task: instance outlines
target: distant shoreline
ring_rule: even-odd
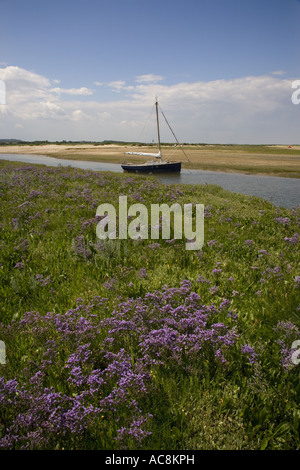
[[[182,152],[181,148],[169,145],[163,145],[163,155],[166,160],[182,161],[182,168],[236,173],[255,174],[295,178],[300,178],[300,144],[290,147],[286,145],[243,145],[185,144],[183,147],[185,154]],[[79,144],[66,142],[59,144],[46,143],[34,144],[23,144],[15,143],[7,145],[0,145],[0,154],[20,154],[43,155],[51,157],[73,160],[122,164],[125,160],[125,152],[136,148],[137,144],[144,151],[153,151],[153,147],[140,144],[128,143],[106,143],[102,144],[84,143]],[[146,157],[126,156],[126,160],[133,163],[144,162]]]

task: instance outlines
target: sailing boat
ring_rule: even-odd
[[[127,155],[140,155],[144,156],[153,157],[158,160],[151,160],[144,163],[139,164],[127,163],[121,165],[123,170],[128,172],[157,173],[161,172],[166,173],[170,172],[175,173],[173,172],[179,173],[181,170],[181,162],[174,162],[164,161],[162,157],[161,145],[160,140],[159,122],[158,107],[157,97],[155,102],[156,114],[157,131],[158,139],[158,153],[131,152],[126,152]],[[166,121],[169,126],[170,127],[169,123]],[[171,128],[172,133],[174,134]]]

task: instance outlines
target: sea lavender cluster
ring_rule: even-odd
[[[290,223],[290,218],[286,217],[278,217],[274,218],[274,220],[282,225],[289,225]]]
[[[35,277],[35,278],[37,282],[40,286],[46,286],[50,284],[51,282],[50,276],[47,276],[47,278],[44,278],[44,276],[40,274],[36,274]]]
[[[103,433],[113,428],[116,441],[124,443],[126,432],[133,438],[136,423],[146,423],[136,434],[137,443],[147,435],[146,422],[150,418],[149,414],[143,415],[136,400],[148,391],[147,387],[150,377],[147,371],[143,371],[139,363],[133,364],[131,356],[123,349],[115,353],[102,347],[101,342],[102,333],[95,315],[89,312],[96,306],[79,305],[76,309],[70,310],[63,315],[49,313],[43,316],[35,312],[28,312],[20,322],[14,322],[6,329],[8,337],[18,334],[27,350],[23,352],[28,354],[32,347],[31,356],[36,359],[32,361],[27,360],[25,355],[20,358],[24,363],[23,373],[19,377],[7,380],[0,378],[0,390],[1,432],[0,447],[12,449],[38,449],[55,448],[69,438],[75,447],[80,445],[83,435],[87,435],[96,421]],[[126,407],[126,416],[122,418],[122,410]],[[95,299],[98,309],[102,301]],[[7,407],[11,410],[8,418]]]
[[[76,308],[61,314],[49,313],[43,316],[36,312],[29,312],[19,321],[14,321],[5,328],[7,345],[12,337],[19,337],[21,347],[19,360],[24,361],[24,369],[18,376],[0,380],[0,397],[2,421],[0,447],[11,449],[46,449],[66,445],[67,440],[79,448],[84,438],[96,427],[104,438],[111,434],[118,448],[126,448],[129,441],[140,445],[151,433],[152,413],[145,408],[144,398],[156,389],[155,372],[161,368],[170,370],[178,368],[192,374],[201,374],[204,370],[220,368],[227,374],[245,357],[252,363],[257,359],[254,349],[245,344],[242,348],[240,358],[236,358],[236,346],[240,339],[236,320],[229,309],[231,303],[225,299],[220,306],[204,305],[199,294],[192,291],[190,282],[186,280],[177,288],[164,288],[136,299],[130,299],[121,303],[107,316],[107,299],[95,298],[93,304],[85,305],[78,299]],[[11,412],[4,411],[8,406]]]
[[[296,233],[291,237],[284,237],[284,240],[288,243],[293,245],[297,245],[299,240],[299,235],[300,234]]]
[[[216,363],[227,363],[230,355],[230,349],[236,342],[238,337],[236,325],[230,321],[228,326],[223,322],[216,321],[220,316],[220,310],[213,305],[205,306],[201,301],[201,297],[190,289],[190,281],[182,281],[180,288],[174,289],[165,288],[160,292],[149,293],[142,299],[130,299],[119,306],[117,311],[113,312],[111,318],[103,320],[102,324],[109,328],[106,341],[111,344],[117,341],[116,334],[130,332],[131,341],[134,340],[143,357],[150,355],[153,359],[167,360],[173,364],[179,364],[191,371],[194,366],[199,370],[203,365],[204,358],[215,357]]]
[[[76,255],[85,259],[89,259],[92,255],[92,253],[86,242],[86,241],[83,235],[78,235],[73,241],[73,248]]]

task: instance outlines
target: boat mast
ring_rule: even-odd
[[[158,147],[160,156],[160,160],[162,160],[161,149],[160,136],[159,125],[158,108],[158,104],[157,97],[155,102],[156,112],[156,117],[157,125],[158,141]]]

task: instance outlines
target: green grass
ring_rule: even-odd
[[[293,341],[299,338],[299,243],[296,235],[299,231],[299,210],[280,209],[258,198],[231,193],[215,185],[192,186],[162,185],[150,177],[84,171],[72,168],[55,168],[2,162],[0,166],[1,219],[0,260],[0,339],[6,343],[7,363],[0,366],[0,424],[0,438],[7,434],[7,429],[29,405],[20,398],[22,394],[8,395],[11,405],[2,406],[3,383],[14,379],[33,395],[39,393],[31,384],[36,372],[46,370],[42,385],[69,397],[81,396],[78,388],[70,383],[66,362],[79,346],[90,343],[91,359],[81,367],[86,371],[104,370],[107,365],[102,354],[109,327],[103,328],[98,336],[89,337],[86,332],[67,340],[52,322],[64,317],[72,309],[94,325],[122,311],[121,303],[130,300],[142,306],[151,305],[140,319],[144,326],[154,320],[159,325],[163,318],[164,308],[157,310],[149,295],[167,288],[179,288],[183,281],[189,280],[191,291],[200,296],[202,305],[216,309],[211,323],[223,322],[230,328],[235,327],[238,334],[237,343],[228,349],[225,365],[219,362],[208,347],[200,353],[183,352],[178,360],[174,360],[171,349],[161,349],[161,358],[165,364],[151,366],[149,392],[142,395],[134,383],[127,393],[128,400],[137,400],[143,416],[152,415],[145,425],[150,434],[141,441],[140,448],[156,450],[237,449],[300,449],[299,367],[290,363],[284,368],[281,361],[286,358],[283,347],[290,349]],[[186,251],[184,239],[171,244],[163,240],[116,240],[100,242],[96,237],[96,207],[107,201],[118,207],[118,195],[128,195],[128,205],[141,201],[149,208],[151,203],[201,203],[205,205],[205,242],[201,251]],[[88,423],[83,433],[55,435],[49,440],[36,443],[27,428],[18,426],[20,441],[11,444],[11,448],[101,449],[139,448],[138,444],[130,434],[126,441],[116,441],[117,429],[133,420],[133,410],[127,402],[118,404],[116,415],[111,410]],[[123,349],[131,358],[132,368],[145,359],[137,326],[135,331],[122,330],[111,334],[114,340],[111,352],[116,355]],[[239,352],[243,343],[254,347],[258,359],[252,364]],[[47,364],[43,362],[49,353],[49,340],[57,343],[56,360]],[[171,294],[175,308],[185,308],[187,300],[183,294]],[[47,428],[41,413],[30,432]],[[134,320],[137,306],[120,316],[127,321]],[[27,312],[38,312],[40,317],[22,325]],[[108,383],[102,393],[110,393],[113,385]],[[285,330],[276,329],[279,322],[285,322]],[[171,323],[176,317],[176,312],[166,319]],[[101,398],[93,397],[95,407]],[[228,307],[221,307],[226,299]]]

